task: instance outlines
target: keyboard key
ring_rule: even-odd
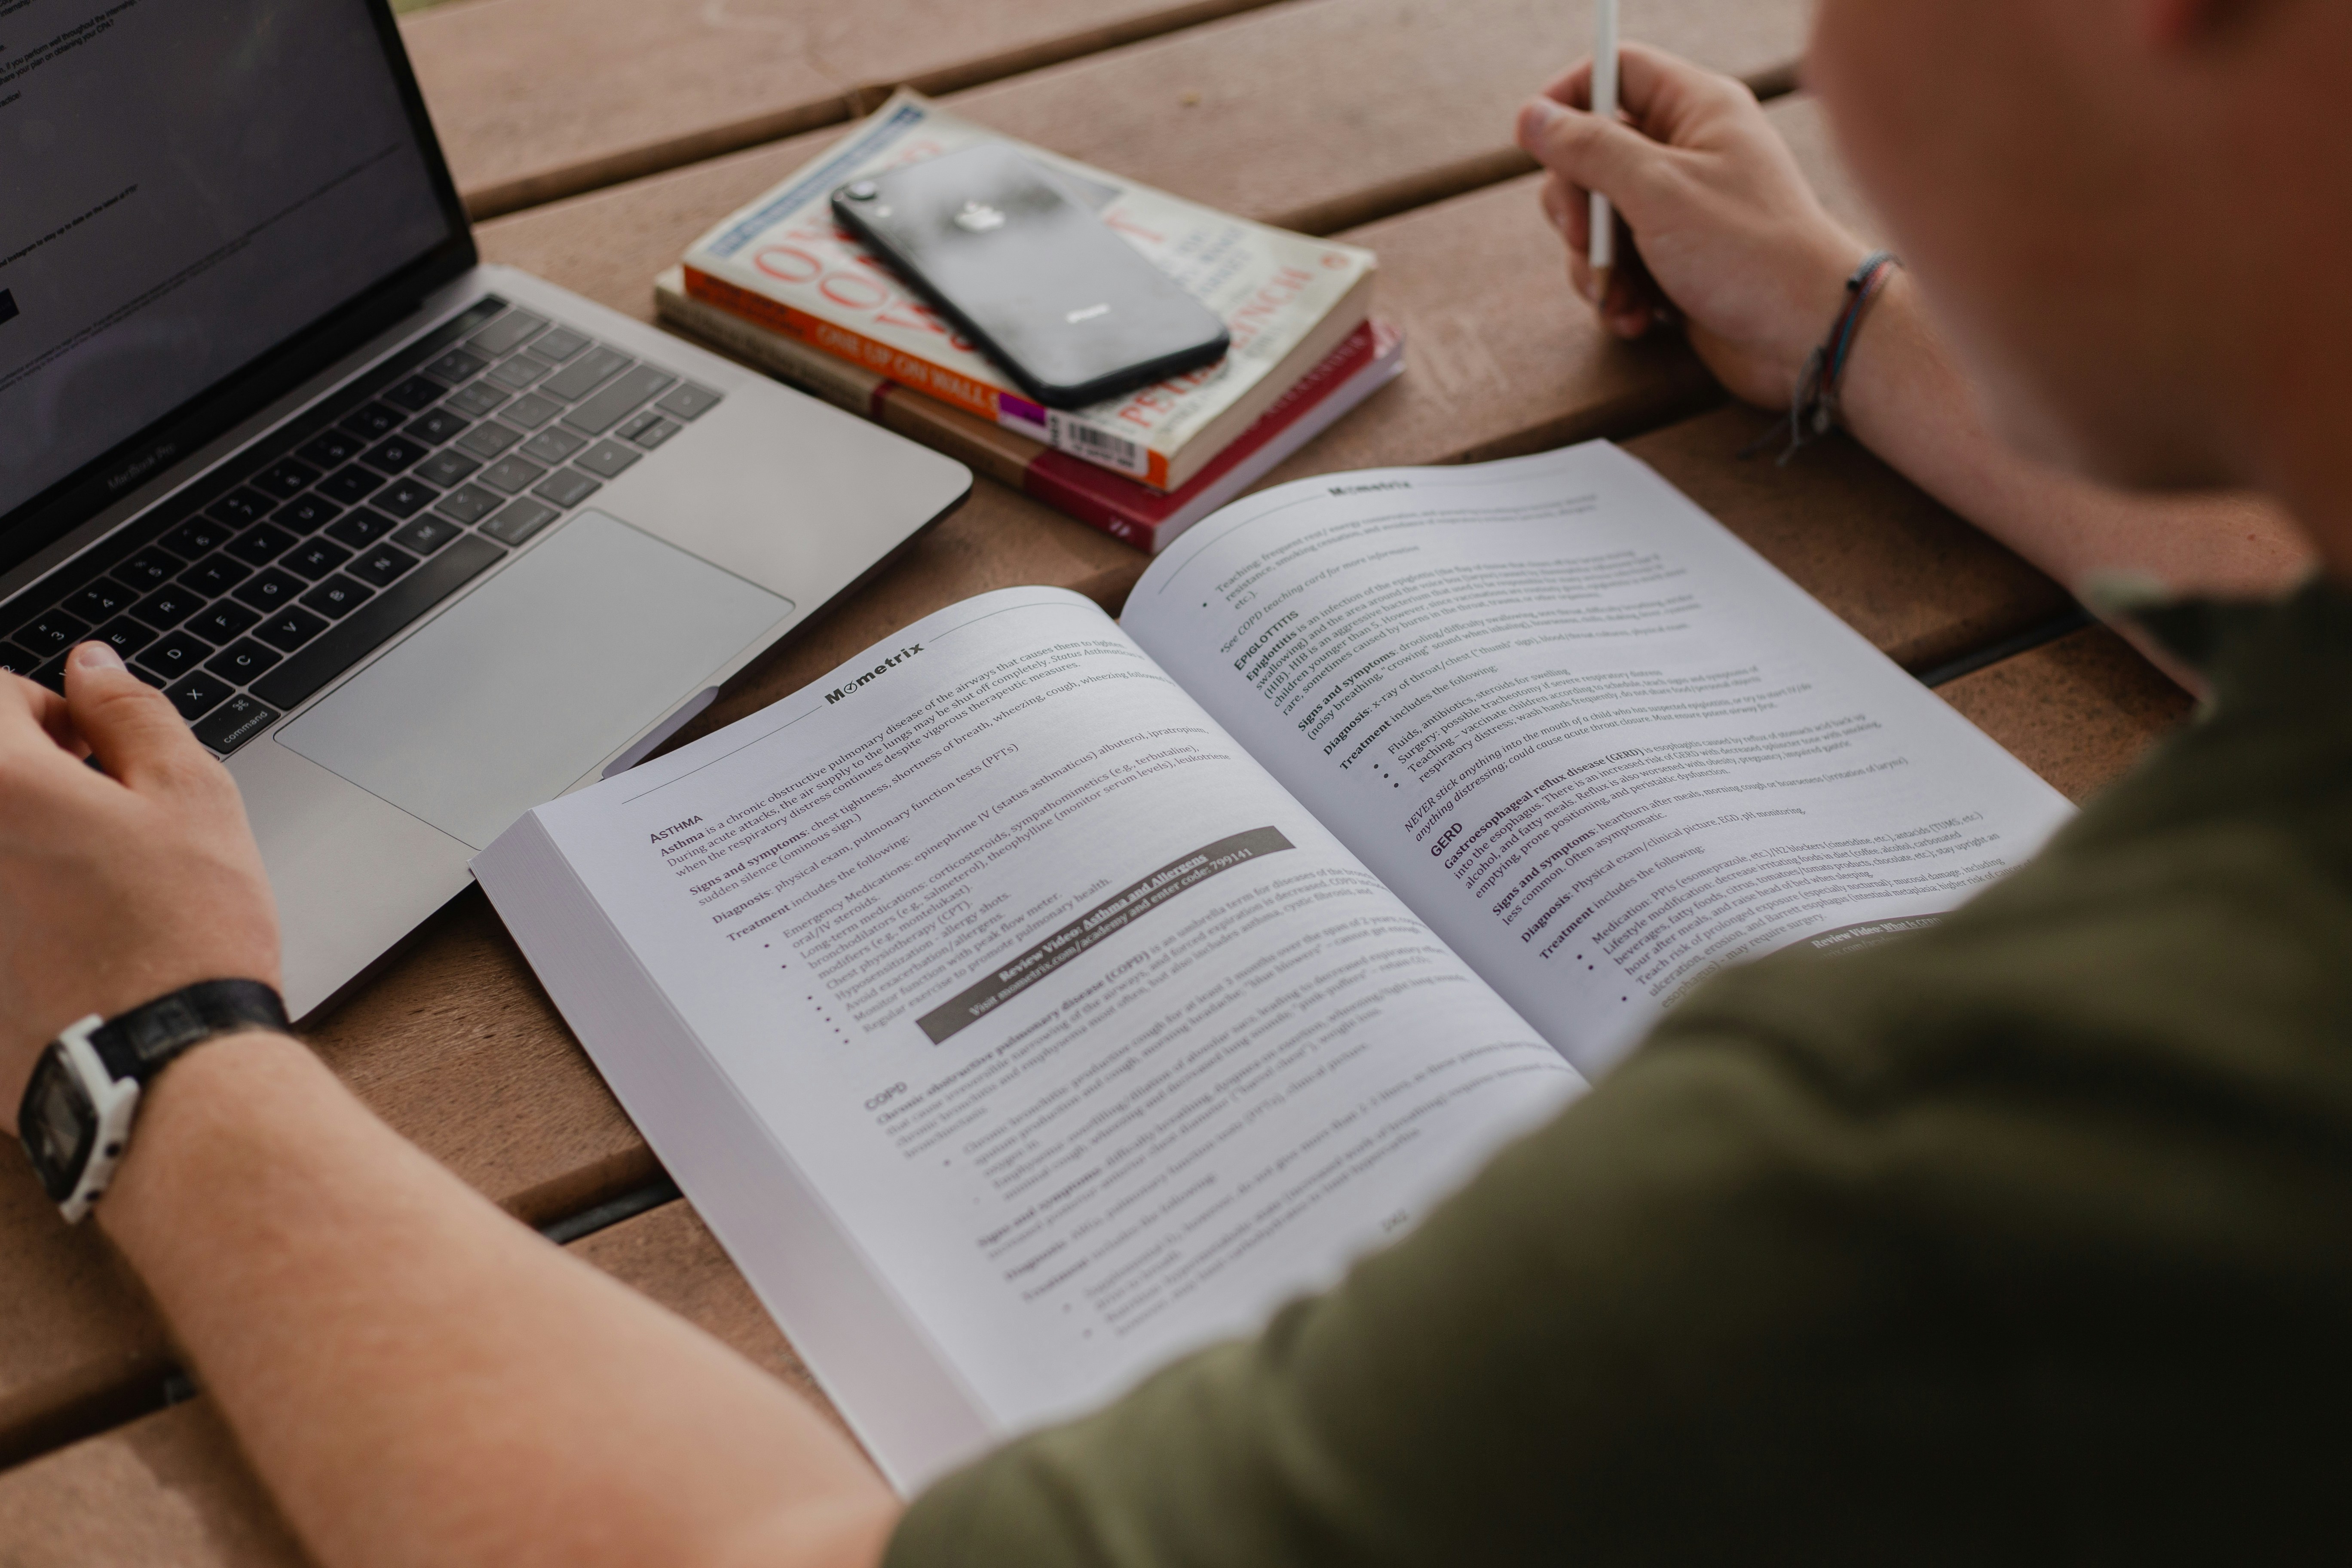
[[[428,455],[428,447],[404,436],[386,439],[362,455],[362,461],[386,474],[397,474],[407,469]]]
[[[306,586],[302,581],[283,571],[273,568],[264,572],[235,591],[234,598],[267,615],[284,605],[296,602]]]
[[[425,374],[452,384],[462,383],[479,374],[490,363],[488,359],[458,347],[451,350],[425,368]]]
[[[544,335],[530,345],[530,352],[552,363],[561,363],[571,359],[591,345],[592,340],[575,331],[559,327]]]
[[[486,460],[493,459],[503,454],[508,447],[523,439],[522,434],[500,422],[493,421],[477,425],[456,441],[457,447]]]
[[[676,422],[666,418],[656,409],[649,408],[633,416],[614,431],[615,437],[627,439],[647,449],[656,447],[683,427]]]
[[[483,417],[509,401],[511,395],[482,382],[477,382],[455,394],[448,400],[448,405],[474,418]]]
[[[258,622],[259,613],[232,600],[221,600],[190,619],[185,629],[217,646],[231,642]]]
[[[253,635],[282,652],[291,652],[328,627],[328,621],[297,605],[290,605],[264,620]]]
[[[352,551],[324,538],[308,540],[281,560],[279,565],[310,582],[316,583],[352,558]]]
[[[198,741],[225,757],[261,733],[278,719],[279,713],[249,697],[241,695],[229,698],[209,717],[194,727]]]
[[[419,375],[410,377],[381,395],[383,400],[413,414],[421,412],[442,398],[445,390],[440,384]]]
[[[528,429],[536,428],[546,424],[564,411],[562,405],[538,394],[532,394],[519,399],[506,408],[501,417],[506,421]]]
[[[415,472],[418,478],[446,489],[454,488],[481,467],[478,461],[461,453],[445,451],[436,455],[418,467]]]
[[[598,482],[570,469],[562,469],[551,474],[547,479],[533,488],[532,493],[563,508],[569,508],[586,499],[602,487]]]
[[[214,521],[211,517],[193,517],[163,536],[163,548],[192,561],[210,550],[218,550],[237,533],[237,530],[261,521],[257,517],[248,517],[243,521]]]
[[[256,695],[283,709],[301,701],[505,555],[500,547],[478,537],[467,536],[444,550],[393,588],[360,608],[257,685]]]
[[[0,643],[0,672],[29,679],[45,660],[11,644]]]
[[[460,525],[446,518],[432,513],[417,518],[392,536],[392,542],[418,555],[430,555],[463,532]]]
[[[487,380],[512,391],[524,391],[552,372],[552,367],[528,355],[518,355],[491,369]]]
[[[102,621],[127,609],[140,595],[131,590],[105,579],[100,579],[67,597],[61,607],[68,614],[92,623]]]
[[[438,511],[462,524],[471,524],[499,507],[504,498],[478,485],[468,484],[442,498],[436,507]]]
[[[395,481],[373,500],[374,506],[389,515],[400,519],[408,518],[433,502],[440,495],[437,490],[413,479],[405,479]]]
[[[551,466],[561,463],[587,444],[587,438],[560,427],[551,427],[542,431],[521,447],[520,452],[537,461]]]
[[[47,661],[31,672],[27,678],[53,691],[62,694],[64,688],[65,656],[60,656]]]
[[[247,637],[238,641],[206,661],[206,669],[241,685],[258,676],[276,665],[283,656]]]
[[[384,545],[361,553],[349,567],[350,574],[373,588],[381,589],[388,585],[415,564],[415,559],[399,549]]]
[[[184,559],[160,548],[152,546],[138,552],[114,568],[112,574],[117,580],[142,591],[147,591],[163,586],[181,572],[184,564]]]
[[[413,421],[405,428],[403,434],[426,446],[438,446],[452,440],[467,429],[473,422],[446,407],[433,410]]]
[[[541,384],[540,390],[545,395],[569,402],[579,401],[634,364],[632,357],[599,343]]]
[[[168,682],[198,669],[214,650],[212,645],[184,630],[169,633],[140,655],[138,662],[147,669]]]
[[[616,441],[607,439],[598,444],[574,459],[576,466],[605,479],[614,479],[642,458],[642,454]]]
[[[206,516],[228,525],[232,531],[259,521],[277,504],[267,497],[249,489],[237,489],[206,508]]]
[[[11,638],[27,651],[44,658],[54,658],[66,652],[89,632],[90,624],[54,609],[18,627]]]
[[[509,545],[520,545],[561,514],[556,508],[525,496],[511,502],[481,526],[481,531]]]
[[[588,435],[602,435],[645,403],[675,384],[677,378],[649,365],[638,365],[566,415],[563,424]]]
[[[721,394],[692,383],[688,383],[676,388],[656,405],[658,409],[681,420],[691,422],[723,400]]]
[[[319,485],[320,491],[341,505],[353,505],[364,500],[385,482],[383,478],[362,468],[353,466],[343,469]]]
[[[128,616],[120,616],[99,628],[89,639],[109,644],[126,662],[160,636],[156,631]]]
[[[489,467],[480,477],[480,482],[508,495],[517,494],[540,481],[547,473],[547,468],[520,457],[510,456]]]
[[[131,614],[160,630],[166,630],[184,620],[205,602],[205,595],[184,584],[170,584],[150,595],[132,606]]]
[[[370,510],[362,509],[347,515],[325,530],[327,536],[356,550],[364,548],[389,534],[397,525],[394,521]]]
[[[254,486],[282,500],[291,500],[321,477],[320,471],[296,459],[289,458],[280,461],[250,481]]]
[[[265,522],[241,534],[226,547],[226,553],[249,565],[261,566],[275,559],[299,542],[296,535],[272,523]]]
[[[342,420],[339,427],[358,437],[363,441],[373,441],[390,434],[403,424],[404,416],[397,411],[378,404],[370,404]]]
[[[179,585],[209,598],[226,594],[251,574],[252,569],[223,554],[211,557],[183,573]]]
[[[184,721],[192,724],[217,707],[230,696],[233,689],[231,683],[211,674],[199,670],[166,687],[164,692]]]
[[[300,603],[307,607],[331,619],[338,619],[372,596],[373,590],[348,576],[338,574],[321,583],[302,596]]]
[[[477,353],[492,358],[510,353],[545,330],[549,324],[547,321],[520,309],[515,308],[467,340],[467,346]]]
[[[136,679],[152,688],[160,689],[167,684],[166,680],[147,668],[143,664],[134,663],[128,666],[129,672]]]
[[[317,531],[341,512],[341,507],[316,494],[308,494],[295,500],[274,514],[271,521],[299,535]]]
[[[323,471],[331,471],[356,457],[365,445],[365,441],[340,429],[329,429],[297,449],[297,456]]]

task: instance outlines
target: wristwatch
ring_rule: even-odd
[[[248,980],[217,980],[192,985],[106,1021],[94,1014],[68,1026],[42,1052],[19,1107],[19,1135],[38,1176],[68,1223],[79,1222],[106,1188],[125,1150],[142,1089],[171,1062],[194,1047],[219,1036],[256,1027],[285,1031],[289,1026],[279,994],[267,984]]]

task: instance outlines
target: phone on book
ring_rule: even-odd
[[[983,144],[845,185],[831,197],[836,219],[942,311],[1038,402],[1060,409],[1085,406],[1215,361],[1231,346],[1224,324],[1069,194],[1056,176],[1008,146]]]

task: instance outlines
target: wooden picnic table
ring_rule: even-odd
[[[1382,262],[1377,309],[1407,331],[1409,373],[1273,476],[1512,456],[1601,436],[1619,439],[2065,794],[2079,800],[2114,779],[2188,710],[2187,699],[2109,632],[2081,627],[2065,593],[1847,442],[1827,444],[1785,469],[1736,456],[1768,422],[1727,399],[1680,346],[1610,342],[1565,289],[1559,243],[1537,211],[1532,165],[1509,142],[1515,105],[1590,37],[1583,0],[476,0],[408,17],[403,29],[485,252],[649,321],[652,279],[715,218],[781,179],[900,82],[938,93],[979,121],[1202,202],[1374,248]],[[500,1204],[788,1379],[808,1375],[612,1099],[478,891],[448,905],[310,1038],[381,1116]],[[92,1231],[63,1228],[20,1163],[0,1163],[0,1558],[15,1568],[108,1563],[243,1565],[304,1562],[210,1405],[180,1372],[161,1325]],[[765,705],[920,616],[978,592],[1026,582],[1071,586],[1115,610],[1146,563],[1141,554],[984,479],[971,501],[891,569],[735,679],[689,737]],[[1866,235],[1874,225],[1837,167],[1816,107],[1794,91],[1807,0],[1642,0],[1630,30],[1753,84],[1832,207]]]

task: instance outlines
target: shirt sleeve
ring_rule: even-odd
[[[1890,1408],[1920,1400],[1933,1370],[1895,1366],[1870,1346],[1909,1269],[1852,1202],[1855,1170],[1874,1157],[1851,1120],[1768,1052],[1737,1041],[1656,1042],[1556,1121],[1512,1147],[1401,1245],[1366,1259],[1329,1293],[1291,1304],[1257,1340],[1221,1346],[1174,1365],[1097,1415],[1018,1442],[936,1486],[909,1510],[887,1559],[892,1567],[1231,1568],[1526,1560],[1537,1555],[1654,1562],[1766,1541],[1817,1500],[1821,1425],[1886,1427]],[[1714,1506],[1683,1506],[1697,1489]]]

